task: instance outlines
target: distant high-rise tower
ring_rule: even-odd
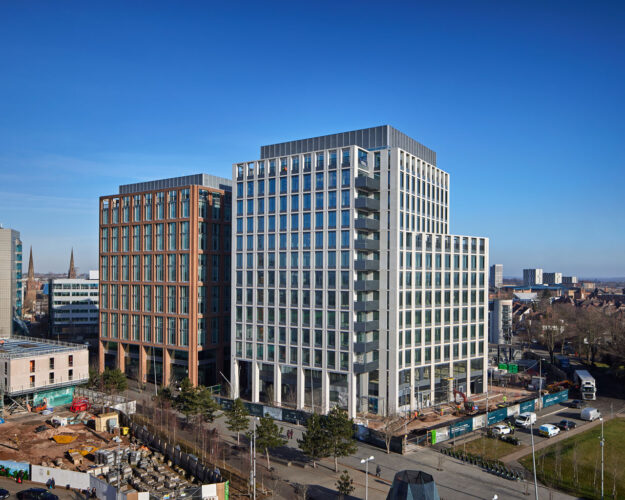
[[[22,244],[20,240],[20,232],[0,226],[0,337],[8,337],[11,335],[13,326],[13,318],[21,316],[22,300]]]
[[[494,264],[490,266],[489,284],[491,288],[500,288],[503,283],[503,264]]]
[[[74,260],[73,247],[71,251],[71,252],[69,268],[67,278],[70,279],[76,279],[76,272],[74,264]]]

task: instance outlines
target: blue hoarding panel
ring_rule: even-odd
[[[533,412],[535,409],[535,401],[537,400],[531,400],[524,402],[520,403],[520,411],[521,413],[528,412]]]
[[[502,421],[507,418],[507,410],[508,409],[504,408],[503,409],[499,409],[488,413],[488,425],[491,425],[496,423]]]
[[[473,429],[472,425],[473,419],[468,419],[470,420],[466,420],[452,424],[450,427],[450,436],[453,437],[461,435],[472,431]]]
[[[560,392],[543,396],[543,408],[557,404],[567,400],[568,398],[568,389]]]

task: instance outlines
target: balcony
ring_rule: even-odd
[[[360,217],[355,219],[354,227],[358,230],[375,231],[380,231],[380,221],[376,219],[372,219]]]
[[[379,348],[379,340],[373,340],[366,342],[355,342],[353,349],[355,353],[361,353],[374,351]]]
[[[379,310],[379,300],[363,300],[354,302],[354,312],[366,312],[375,311]]]
[[[380,209],[380,201],[376,199],[363,197],[359,197],[355,199],[355,208],[368,211],[374,211],[378,212]]]
[[[371,192],[380,191],[380,181],[381,180],[366,176],[357,176],[355,179],[355,188]]]
[[[362,292],[365,291],[375,291],[379,290],[379,280],[361,280],[354,283],[354,291]]]
[[[379,251],[380,247],[380,240],[368,239],[363,238],[361,239],[356,239],[354,243],[354,248],[359,250]]]
[[[379,365],[379,361],[377,359],[376,361],[372,361],[364,363],[353,363],[353,369],[354,373],[358,374],[370,372],[378,369]]]
[[[371,331],[375,331],[379,329],[379,320],[373,320],[369,321],[354,322],[354,331],[358,333],[362,333]]]
[[[380,263],[379,260],[365,259],[356,259],[354,262],[354,271],[379,271],[380,267]]]

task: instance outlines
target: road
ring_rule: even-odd
[[[11,494],[8,500],[17,500],[16,492],[17,492],[31,488],[45,488],[45,485],[29,481],[25,481],[21,484],[17,484],[14,479],[4,477],[0,477],[0,488],[8,490]],[[59,487],[49,491],[59,497],[59,500],[84,500],[86,496],[73,490],[67,490]]]

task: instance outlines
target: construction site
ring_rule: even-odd
[[[183,495],[190,488],[199,488],[202,483],[182,467],[174,464],[163,455],[146,446],[134,436],[128,427],[120,426],[119,412],[92,413],[87,400],[75,400],[69,409],[57,408],[53,413],[33,412],[10,415],[0,426],[0,460],[30,463],[33,476],[40,467],[53,469],[46,471],[51,478],[55,471],[69,471],[89,474],[118,489],[122,493],[148,492],[160,498],[172,498]],[[218,473],[207,473],[203,478],[205,483],[222,483]]]

